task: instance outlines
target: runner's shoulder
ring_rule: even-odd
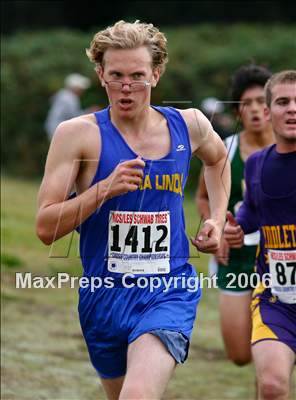
[[[200,110],[196,108],[187,108],[189,109],[178,110],[182,116],[188,128],[190,136],[193,140],[198,139],[199,146],[204,140],[207,137],[208,133],[213,132],[213,129],[211,124],[207,117]]]
[[[54,134],[54,138],[59,140],[68,139],[71,135],[71,140],[79,140],[83,137],[84,139],[86,135],[96,133],[97,135],[99,127],[98,128],[94,114],[87,114],[85,115],[79,116],[65,121],[59,124]]]
[[[101,141],[100,139],[99,128],[96,122],[95,116],[92,114],[82,115],[60,123],[55,132],[52,139],[51,148],[59,154],[65,153],[69,156],[85,158],[92,158],[94,153],[96,154],[99,150]]]
[[[196,121],[199,120],[208,120],[204,114],[199,109],[195,108],[188,108],[186,109],[176,109],[182,116],[186,122],[187,123],[192,124],[196,124]]]
[[[257,169],[259,168],[259,164],[261,160],[265,157],[266,153],[269,149],[272,146],[269,146],[257,151],[256,151],[249,156],[246,161],[245,166],[245,171],[246,177],[250,177],[256,174]]]
[[[256,165],[259,160],[265,157],[266,152],[267,152],[270,147],[271,146],[269,146],[262,149],[256,151],[249,156],[246,161],[246,165],[250,166],[248,167]]]

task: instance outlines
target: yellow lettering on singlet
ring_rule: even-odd
[[[271,226],[272,240],[273,248],[279,248],[280,244],[280,237],[279,239],[278,234],[277,227],[275,226]]]
[[[264,231],[265,241],[265,246],[269,248],[272,248],[272,239],[271,230],[269,226],[265,226],[264,228],[263,226]]]
[[[144,181],[143,187],[144,191],[146,189],[152,189],[152,185],[151,183],[150,176],[148,175],[146,175]]]
[[[269,230],[267,226],[265,226],[261,229],[263,229],[263,232],[265,241],[265,245],[266,247],[270,247],[270,243]]]
[[[296,225],[289,225],[289,227],[291,234],[292,243],[292,247],[296,247],[296,236],[295,238]]]
[[[296,247],[296,240],[295,235],[296,225],[277,225],[275,226],[263,226],[262,229],[265,241],[265,247],[271,249],[286,249]]]
[[[163,175],[164,186],[164,190],[174,191],[174,175]]]
[[[285,248],[291,248],[291,242],[289,241],[287,231],[291,230],[290,229],[290,225],[284,225],[282,226],[284,239]]]
[[[183,174],[181,175],[178,173],[176,173],[171,175],[167,174],[161,175],[162,176],[156,175],[155,178],[155,186],[156,190],[167,190],[181,195],[182,197],[182,188]]]
[[[174,192],[179,194],[182,195],[182,187],[181,178],[180,174],[175,174],[174,187]]]
[[[277,235],[278,241],[277,240],[278,248],[285,248],[285,244],[283,242],[281,238],[281,231],[280,226],[276,226],[277,231]]]
[[[161,178],[161,183],[159,183],[159,177],[160,179],[159,175],[156,175],[155,178],[155,186],[156,190],[164,190],[163,187],[163,179],[162,181],[163,175]]]

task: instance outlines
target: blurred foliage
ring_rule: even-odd
[[[43,126],[50,103],[50,97],[63,86],[64,77],[72,72],[79,72],[93,77],[93,86],[97,85],[92,65],[87,61],[84,49],[89,45],[89,36],[76,32],[64,31],[52,32],[26,33],[20,33],[2,40],[2,73],[1,77],[2,95],[2,116],[3,154],[2,158],[5,169],[16,174],[31,175],[40,175],[43,171],[46,154],[48,147],[48,141]],[[87,96],[94,95],[94,91]]]
[[[1,264],[9,268],[14,268],[19,267],[23,265],[22,260],[17,256],[10,254],[2,253],[1,256]]]
[[[82,103],[85,107],[92,104],[107,105],[106,95],[98,87],[97,79],[91,64],[85,54],[85,49],[89,44],[94,33],[82,33],[77,31],[59,30],[29,33],[25,32],[2,38],[2,50],[1,54],[2,68],[1,78],[2,96],[1,112],[2,136],[2,161],[6,172],[27,176],[39,176],[43,171],[48,144],[43,125],[49,106],[50,97],[63,86],[63,81],[66,75],[73,72],[81,73],[91,77],[93,85],[83,96]],[[170,60],[167,70],[153,96],[153,104],[172,105],[182,108],[190,106],[197,107],[205,96],[215,96],[222,100],[228,100],[230,76],[241,64],[255,62],[268,66],[273,72],[293,67],[296,57],[296,29],[292,26],[268,25],[219,25],[215,24],[164,30],[168,38]],[[193,103],[178,105],[178,101],[188,101]],[[195,185],[195,178],[189,182]],[[198,162],[195,168],[199,168]]]

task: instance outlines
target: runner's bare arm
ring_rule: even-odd
[[[222,229],[224,224],[230,191],[231,178],[230,175],[230,164],[227,158],[227,151],[225,145],[218,135],[213,129],[211,124],[201,111],[195,109],[187,109],[186,121],[188,125],[192,149],[192,153],[203,161],[204,167],[204,176],[210,205],[211,219],[216,220]]]
[[[218,249],[222,230],[224,225],[230,190],[230,165],[227,159],[227,151],[222,141],[217,133],[213,130],[212,126],[206,117],[199,110],[193,109],[189,109],[182,112],[184,118],[188,127],[190,138],[192,153],[203,161],[204,167],[204,174],[209,200],[210,214],[210,218],[206,220],[202,229],[199,233],[197,238],[192,242],[199,250],[211,253],[215,253]]]
[[[209,198],[208,197],[206,185],[205,183],[203,169],[201,169],[198,187],[195,200],[200,215],[204,221],[210,218]],[[224,265],[228,265],[229,253],[229,247],[227,242],[223,236],[221,238],[220,246],[218,250],[215,254],[215,259],[220,263]]]
[[[210,218],[210,214],[209,201],[207,190],[205,182],[203,168],[200,173],[199,181],[198,186],[196,193],[195,199],[197,208],[201,217],[205,220],[209,218]]]
[[[79,130],[84,130],[89,129],[84,121],[68,121],[59,125],[55,133],[48,153],[44,175],[38,195],[38,208],[36,224],[36,229],[38,237],[46,244],[50,244],[55,240],[65,235],[73,230],[97,208],[99,202],[102,198],[102,191],[98,187],[94,187],[71,200],[67,200],[74,185],[80,169],[83,155],[83,147]]]
[[[142,178],[143,170],[134,167],[143,167],[144,163],[142,160],[138,159],[127,161],[118,165],[112,173],[105,179],[99,182],[72,199],[68,199],[71,190],[75,182],[81,167],[81,160],[85,160],[87,152],[86,149],[87,143],[79,132],[83,131],[86,136],[88,130],[93,129],[86,121],[71,120],[63,123],[58,127],[50,147],[46,164],[44,177],[40,189],[38,197],[38,208],[36,224],[37,235],[44,243],[48,245],[72,231],[78,226],[109,198],[131,191],[137,190]]]

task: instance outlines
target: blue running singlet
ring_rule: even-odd
[[[91,292],[90,287],[80,288],[79,311],[81,326],[88,348],[91,360],[101,377],[112,378],[123,375],[126,368],[127,345],[143,334],[161,329],[178,333],[189,340],[192,331],[198,302],[200,298],[200,289],[196,282],[196,273],[193,267],[188,263],[189,247],[186,235],[183,209],[184,189],[188,174],[191,152],[188,129],[179,111],[169,107],[153,107],[166,118],[170,134],[171,144],[170,152],[163,158],[156,160],[145,160],[144,179],[138,190],[108,200],[79,227],[80,235],[80,253],[85,277],[89,278],[94,277],[112,280],[112,285],[101,287]],[[112,123],[108,109],[95,113],[101,136],[101,150],[100,159],[92,185],[108,177],[120,162],[137,158],[137,155],[128,145],[121,134]],[[143,278],[159,279],[159,286],[153,289],[137,283],[144,282]],[[122,284],[122,279],[127,273],[129,278],[126,282],[128,286]],[[166,287],[163,279],[172,283]]]

